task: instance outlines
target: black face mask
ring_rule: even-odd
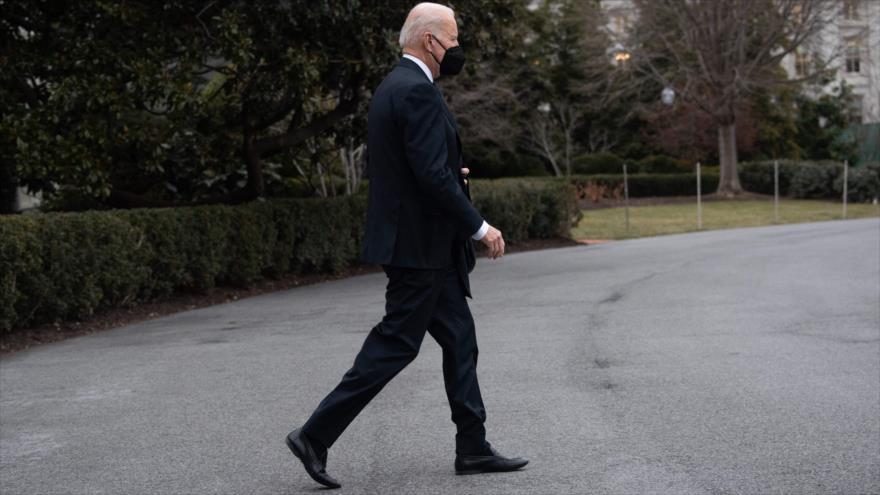
[[[442,61],[436,59],[432,52],[431,55],[439,65],[439,70],[441,75],[455,75],[461,72],[463,66],[465,61],[465,57],[462,49],[460,45],[455,46],[447,49],[435,36],[431,35],[445,50],[445,52]]]

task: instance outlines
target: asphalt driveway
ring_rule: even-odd
[[[427,336],[420,355],[359,416],[330,452],[328,470],[344,484],[339,493],[399,494],[880,493],[880,220],[874,218],[681,234],[507,255],[497,262],[481,258],[472,276],[474,313],[480,350],[479,379],[488,414],[488,438],[502,453],[525,456],[532,461],[522,472],[461,477],[453,474],[454,429],[444,395],[439,347]],[[168,316],[15,353],[0,359],[0,493],[213,494],[284,494],[323,491],[310,480],[284,444],[284,435],[302,422],[349,367],[367,332],[383,315],[385,274],[375,273],[260,296]]]

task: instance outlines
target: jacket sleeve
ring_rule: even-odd
[[[400,118],[403,124],[403,134],[406,158],[421,190],[438,204],[442,208],[452,213],[459,222],[471,233],[479,230],[484,220],[473,206],[459,185],[456,177],[446,164],[448,157],[445,128],[445,118],[443,114],[441,96],[431,84],[426,83],[413,86],[404,98]]]

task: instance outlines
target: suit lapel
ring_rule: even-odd
[[[440,94],[442,103],[442,108],[447,119],[455,130],[457,136],[459,131],[459,127],[456,120],[447,105],[444,97],[442,93],[439,88],[435,84],[435,87]]]
[[[438,87],[438,93],[440,93],[442,104],[443,113],[453,128],[455,132],[456,143],[458,152],[458,166],[461,167],[463,162],[462,150],[462,146],[458,124],[451,112],[448,108],[441,92]],[[459,183],[468,199],[470,200],[471,198],[468,185],[463,183],[463,181],[459,178]]]

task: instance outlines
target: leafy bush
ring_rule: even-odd
[[[513,162],[504,175],[506,177],[541,177],[550,175],[542,160],[540,158],[530,155],[523,154],[517,155],[517,159]]]
[[[337,272],[358,260],[361,249],[367,200],[366,194],[329,198],[289,198],[253,202],[237,206],[217,205],[171,208],[43,213],[0,216],[0,332],[54,321],[81,319],[107,308],[129,306],[166,297],[182,291],[204,291],[219,285],[246,285],[264,278],[275,278],[287,273]],[[573,186],[564,179],[521,179],[473,180],[471,190],[476,208],[512,242],[533,237],[567,236],[580,217]]]
[[[572,161],[572,174],[588,175],[595,174],[622,174],[622,168],[623,160],[619,157],[611,153],[598,153],[594,154],[588,154],[577,157]]]
[[[288,177],[283,179],[282,184],[277,193],[282,196],[287,197],[293,197],[300,198],[313,197],[315,194],[311,187],[307,184],[306,180],[300,177]]]
[[[803,162],[796,167],[792,176],[789,191],[792,196],[796,198],[828,198],[835,196],[834,187],[834,182],[838,175],[842,175],[842,165],[835,162]]]
[[[796,198],[840,198],[842,194],[843,168],[842,162],[830,161],[813,161],[779,160],[779,189],[781,195],[789,195]],[[773,172],[773,161],[761,161],[759,162],[745,162],[738,165],[738,171],[741,183],[746,190],[766,194],[773,194],[774,183]],[[855,201],[871,201],[877,194],[877,179],[880,168],[880,164],[870,164],[849,168],[849,185],[848,191],[849,199]]]
[[[475,206],[486,219],[502,232],[506,241],[515,242],[531,238],[568,237],[571,228],[577,224],[581,217],[581,213],[576,201],[575,187],[566,179],[557,178],[514,179],[506,178],[489,181],[476,179],[471,190]]]
[[[338,271],[357,257],[362,236],[366,197],[361,195],[334,199],[278,200],[235,206],[216,205],[192,207],[35,214],[0,217],[0,330],[68,319],[82,319],[104,308],[126,306],[167,296],[177,291],[203,291],[219,284],[244,285],[265,277],[288,272]]]
[[[534,156],[523,153],[516,153],[494,147],[484,146],[473,146],[472,149],[467,149],[464,161],[464,166],[470,168],[472,177],[477,178],[522,177],[529,176],[545,176],[549,174],[542,160]]]
[[[857,202],[871,202],[876,198],[880,198],[880,163],[874,163],[851,168],[848,173],[847,183],[847,193],[848,201]],[[843,191],[843,174],[841,173],[834,182],[834,189],[835,193],[838,197],[842,197]]]
[[[629,197],[668,196],[679,196],[696,195],[696,174],[633,174],[628,176]],[[579,197],[586,197],[586,191],[590,186],[590,184],[607,186],[607,190],[611,191],[618,190],[622,192],[623,174],[596,174],[594,175],[576,175],[571,178],[572,182],[577,188]],[[701,173],[701,190],[705,194],[715,191],[718,185],[719,177],[717,173]]]
[[[687,173],[692,170],[686,162],[663,155],[651,155],[641,159],[638,163],[638,173],[658,174],[679,173]]]
[[[767,194],[774,194],[774,161],[760,161],[758,162],[744,162],[738,164],[738,173],[741,184],[745,190],[758,193]],[[791,180],[795,172],[802,162],[791,160],[779,160],[779,189],[780,195],[785,195],[789,194]]]
[[[319,179],[315,178],[313,183],[309,184],[303,177],[288,177],[280,181],[275,187],[271,188],[270,193],[266,196],[289,198],[307,198],[320,196],[320,186]],[[327,196],[342,196],[346,194],[346,182],[345,178],[334,175],[325,177],[325,187],[327,192]],[[366,179],[363,177],[359,183],[359,190],[355,193],[366,191]]]

